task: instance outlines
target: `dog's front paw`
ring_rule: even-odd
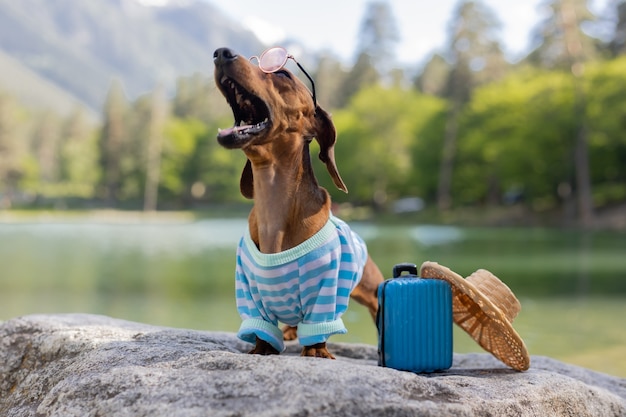
[[[316,344],[309,346],[305,346],[301,352],[301,356],[315,357],[331,359],[335,359],[335,357],[327,350],[325,341],[321,343]]]
[[[289,341],[296,340],[297,338],[297,327],[286,325],[285,325],[282,330],[284,340]]]
[[[251,354],[270,355],[275,355],[279,354],[278,350],[277,350],[269,343],[262,340],[257,337],[256,342],[256,347],[247,353]]]

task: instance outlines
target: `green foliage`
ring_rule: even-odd
[[[68,119],[63,128],[63,136],[64,140],[61,146],[60,153],[60,181],[67,185],[68,190],[66,194],[70,196],[75,196],[83,198],[93,198],[95,195],[95,186],[98,182],[100,177],[100,170],[97,163],[98,159],[98,152],[95,132],[86,123],[81,112],[76,112]]]
[[[24,118],[24,113],[12,98],[0,92],[0,194],[0,207],[6,206],[10,206],[10,196],[15,190],[17,183],[24,173],[22,164],[27,157],[28,153],[24,146],[24,141],[20,140],[22,133],[20,127],[20,123]]]
[[[626,107],[624,102],[626,95],[626,56],[616,60],[590,66],[585,77],[588,98],[586,115],[589,122],[590,142],[590,157],[592,169],[592,180],[595,186],[594,191],[594,202],[599,206],[626,200],[626,134]]]
[[[159,207],[191,208],[198,204],[240,202],[239,178],[246,159],[242,152],[223,149],[216,141],[217,128],[232,125],[232,115],[225,116],[223,99],[208,80],[195,76],[169,104],[173,111],[165,115],[162,123],[154,123],[153,96],[147,95],[132,102],[126,100],[121,85],[113,85],[100,126],[93,126],[80,110],[65,118],[31,115],[7,96],[0,96],[0,200],[5,208],[21,193],[36,202],[88,200],[100,204],[141,208],[147,180],[149,138],[156,133],[162,140],[160,150]],[[566,204],[568,187],[575,187],[574,152],[577,132],[581,124],[576,111],[577,85],[584,91],[584,126],[587,132],[594,205],[601,207],[626,201],[626,58],[587,64],[583,76],[577,79],[570,72],[526,67],[520,68],[501,79],[475,88],[468,103],[460,107],[452,186],[455,205],[501,205],[512,191],[521,195],[527,208],[537,211],[559,208]],[[436,202],[444,139],[451,101],[397,86],[374,85],[360,88],[344,108],[335,111],[333,118],[339,136],[335,150],[338,169],[351,192],[345,195],[335,188],[321,163],[313,162],[320,183],[330,191],[335,201],[369,205],[384,211],[393,200],[405,196],[420,196],[429,204]],[[210,112],[194,110],[194,102],[209,106]]]
[[[161,188],[166,198],[172,198],[185,201],[189,199],[212,202],[212,203],[234,201],[239,199],[239,173],[245,163],[245,159],[241,153],[227,150],[220,147],[217,142],[216,137],[217,127],[208,125],[197,119],[174,119],[170,121],[165,130],[165,140],[162,163]]]
[[[434,97],[422,95],[413,91],[396,88],[384,88],[378,85],[361,91],[353,98],[348,107],[338,112],[334,118],[338,134],[338,141],[335,150],[339,168],[350,191],[349,197],[351,201],[372,202],[381,206],[390,198],[426,192],[428,180],[421,180],[422,175],[415,175],[414,149],[419,149],[433,139],[432,120],[443,110],[444,102]],[[328,183],[326,179],[327,175],[319,173],[318,177],[324,177],[324,185]],[[333,190],[337,199],[342,198]],[[334,189],[329,183],[328,189]]]
[[[528,202],[535,209],[551,208],[559,204],[558,186],[571,182],[575,170],[572,157],[576,129],[580,121],[575,119],[575,92],[574,79],[571,74],[534,69],[527,69],[512,74],[503,80],[477,89],[463,116],[455,177],[455,195],[461,204],[485,200],[494,195],[497,203],[507,190],[522,190]],[[626,194],[625,179],[626,143],[623,132],[626,127],[626,112],[624,105],[626,78],[626,59],[591,66],[584,77],[586,104],[586,120],[589,137],[592,182],[596,188],[594,202],[598,206],[623,200]]]
[[[538,70],[526,70],[509,76],[503,80],[477,89],[471,102],[467,107],[462,121],[457,166],[454,183],[455,195],[462,204],[486,200],[491,192],[500,195],[505,191],[514,188],[523,190],[530,201],[552,199],[560,182],[568,180],[572,169],[568,158],[573,138],[573,82],[567,74],[542,72]]]
[[[172,195],[182,196],[187,189],[186,185],[190,179],[185,176],[186,163],[196,149],[199,138],[206,134],[206,126],[197,120],[193,119],[188,120],[172,119],[165,128],[165,143],[163,149],[163,156],[161,168],[161,189]]]
[[[603,46],[581,29],[595,19],[582,0],[546,0],[541,3],[551,11],[535,30],[540,45],[516,68],[503,61],[497,22],[490,10],[477,1],[459,1],[450,22],[448,42],[441,56],[434,56],[410,88],[405,87],[402,70],[393,71],[395,35],[392,11],[385,2],[371,1],[364,16],[356,62],[350,69],[329,55],[320,60],[315,75],[319,99],[324,107],[333,111],[338,137],[336,156],[338,168],[351,193],[347,195],[337,191],[321,163],[313,162],[319,180],[336,201],[369,205],[384,211],[395,198],[419,195],[429,204],[493,206],[516,200],[532,211],[559,210],[580,198],[600,207],[626,203],[626,57],[606,61],[602,57],[623,54],[624,4],[614,5],[617,18],[613,39]],[[87,204],[139,208],[150,199],[150,207],[189,208],[198,205],[242,201],[238,181],[246,159],[242,152],[223,149],[215,139],[217,128],[232,125],[232,115],[210,74],[195,74],[178,79],[173,97],[167,99],[157,91],[129,100],[121,80],[111,83],[99,124],[83,110],[68,111],[66,102],[61,112],[28,112],[10,95],[0,92],[0,209],[20,204]],[[81,96],[93,98],[100,83],[87,81],[106,71],[104,67],[95,72],[81,58],[71,71],[53,70],[64,80],[82,71],[77,83],[85,83]],[[579,180],[588,160],[591,192],[583,193],[587,178]],[[105,9],[100,4],[80,13],[91,15]],[[166,49],[180,57],[186,54],[165,42]],[[125,44],[123,57],[140,43]],[[34,38],[13,39],[17,42],[36,43]],[[53,38],[53,50],[64,50]],[[111,51],[111,45],[101,45],[100,51]]]

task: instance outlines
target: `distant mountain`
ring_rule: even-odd
[[[42,84],[53,85],[99,113],[112,79],[117,78],[123,82],[128,95],[133,98],[162,84],[172,91],[178,77],[199,72],[210,74],[212,70],[212,55],[215,48],[229,46],[247,55],[256,53],[264,47],[255,35],[205,1],[196,0],[0,0],[0,54],[0,90],[7,90],[6,86],[17,83],[31,84],[21,86],[21,90],[40,89]],[[15,61],[31,70],[30,77],[15,80]],[[43,79],[42,83],[33,81],[37,76]]]
[[[0,93],[4,92],[17,99],[27,108],[34,110],[53,110],[60,115],[65,116],[69,115],[78,108],[83,108],[87,107],[87,114],[90,120],[97,120],[98,116],[94,110],[90,109],[76,97],[49,81],[43,78],[29,68],[25,66],[14,58],[6,54],[0,50]]]

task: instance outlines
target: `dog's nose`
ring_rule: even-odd
[[[214,63],[217,65],[223,65],[231,62],[235,60],[238,56],[235,52],[228,48],[218,48],[214,53]]]

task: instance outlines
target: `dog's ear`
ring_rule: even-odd
[[[329,114],[318,105],[315,112],[315,137],[319,144],[320,148],[319,159],[324,162],[333,181],[337,188],[347,193],[348,190],[339,173],[335,162],[334,153],[334,147],[336,140],[336,130],[332,122]]]
[[[252,199],[254,194],[253,179],[253,174],[250,160],[247,159],[241,175],[240,182],[240,190],[242,194],[245,198]]]

